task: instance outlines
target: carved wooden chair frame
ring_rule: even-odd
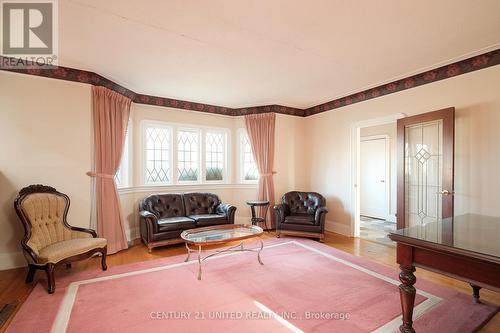
[[[37,269],[46,271],[48,283],[48,291],[50,295],[55,292],[55,283],[54,272],[55,268],[65,264],[68,269],[71,268],[71,262],[87,259],[91,257],[97,253],[101,253],[101,266],[103,271],[107,270],[106,258],[107,250],[107,246],[100,248],[96,248],[83,253],[65,258],[55,263],[47,263],[42,265],[36,264],[39,260],[35,252],[27,243],[31,237],[31,232],[32,226],[30,220],[24,213],[22,206],[23,201],[28,195],[39,193],[50,193],[62,197],[66,202],[63,218],[64,226],[71,230],[88,233],[94,238],[98,238],[95,230],[71,226],[67,221],[67,215],[70,205],[70,199],[66,194],[59,192],[53,187],[42,185],[31,185],[22,189],[19,194],[14,203],[15,210],[23,225],[25,233],[24,237],[21,241],[21,245],[23,249],[32,259],[35,264],[28,263],[28,271],[26,279],[26,283],[32,283]]]

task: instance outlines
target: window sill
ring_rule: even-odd
[[[186,184],[164,185],[153,185],[133,186],[118,188],[119,194],[139,193],[148,192],[157,192],[166,191],[170,192],[174,191],[183,192],[207,191],[221,189],[256,189],[258,185],[257,183],[247,184],[228,184],[220,183],[214,184],[204,183],[198,184]]]

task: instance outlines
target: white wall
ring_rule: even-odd
[[[194,191],[208,191],[218,194],[222,201],[237,205],[237,222],[246,221],[251,214],[246,208],[245,199],[252,198],[256,190],[256,185],[238,185],[237,168],[237,143],[235,119],[227,116],[210,114],[137,104],[132,103],[131,116],[133,143],[131,154],[133,162],[132,167],[133,172],[131,188],[120,190],[122,207],[127,220],[126,231],[129,239],[140,238],[139,227],[138,208],[140,200],[151,194],[158,193],[178,193]],[[146,120],[160,121],[171,123],[226,128],[230,130],[229,140],[230,144],[229,156],[230,160],[229,180],[227,184],[215,185],[202,184],[185,186],[163,186],[155,188],[150,186],[144,187],[141,183],[141,138],[142,134],[141,123]]]
[[[126,231],[130,239],[139,237],[139,230],[138,208],[140,200],[153,193],[174,193],[194,191],[207,191],[215,193],[220,196],[221,200],[237,206],[236,217],[236,223],[248,223],[251,215],[250,209],[246,204],[247,200],[256,199],[257,185],[240,184],[239,179],[239,163],[238,130],[245,127],[243,117],[232,117],[180,110],[137,104],[132,104],[131,114],[134,142],[132,155],[133,161],[133,184],[135,188],[121,190],[122,207],[127,220]],[[145,188],[141,187],[140,172],[140,151],[141,123],[145,120],[165,121],[171,123],[228,128],[231,132],[230,138],[231,146],[230,155],[231,163],[229,184],[211,185],[204,184],[185,186],[161,187],[157,189],[149,187]],[[281,195],[293,189],[305,189],[305,177],[299,177],[303,172],[302,163],[300,155],[304,134],[302,118],[283,115],[277,115],[276,128],[275,171],[275,184],[276,200],[278,201]]]
[[[500,207],[496,193],[500,185],[500,178],[497,171],[500,167],[500,78],[500,65],[426,85],[319,114],[305,119],[309,151],[307,159],[310,163],[309,167],[309,188],[326,195],[330,212],[327,216],[329,229],[348,234],[352,215],[350,177],[350,144],[351,127],[354,123],[400,113],[412,115],[428,112],[451,106],[456,107],[456,141],[455,192],[456,214],[477,213],[495,216],[500,216]]]
[[[327,216],[327,229],[347,234],[352,216],[350,178],[350,137],[352,124],[366,120],[403,112],[409,116],[451,106],[456,106],[456,213],[469,212],[500,216],[497,192],[500,182],[497,171],[500,167],[500,92],[500,66],[489,68],[305,118],[278,115],[276,127],[275,181],[276,201],[286,191],[297,189],[318,191],[326,196],[330,212]],[[69,215],[70,224],[88,227],[90,212],[90,180],[85,174],[91,167],[91,97],[89,85],[12,73],[0,72],[0,221],[0,269],[24,265],[19,243],[24,232],[13,210],[13,201],[21,187],[34,183],[50,184],[71,196],[72,204]],[[220,195],[222,200],[238,205],[238,222],[246,221],[250,212],[244,201],[255,197],[255,187],[236,184],[236,130],[244,125],[242,119],[133,104],[132,113],[134,138],[137,143],[140,127],[136,123],[142,119],[153,119],[231,128],[233,170],[232,183],[208,188]],[[137,201],[154,190],[145,188],[121,190],[122,205],[127,219],[127,233],[130,238],[137,237]],[[172,189],[176,191],[199,190],[195,188]],[[137,172],[134,177],[137,186]]]
[[[13,202],[22,187],[36,183],[51,185],[70,196],[72,201],[68,221],[75,226],[89,227],[91,211],[91,180],[85,173],[92,168],[92,137],[91,90],[89,85],[0,71],[0,270],[25,265],[20,245],[24,232],[13,208]],[[121,204],[127,220],[126,231],[129,240],[139,237],[137,212],[139,200],[151,193],[166,192],[208,191],[216,193],[225,201],[237,206],[237,223],[249,222],[250,210],[244,201],[256,198],[256,185],[246,185],[238,184],[237,130],[244,127],[243,117],[238,118],[143,105],[133,103],[131,113],[134,148],[132,152],[133,166],[133,187],[120,190]],[[195,185],[186,187],[162,188],[140,187],[139,176],[139,152],[140,122],[145,119],[178,123],[229,128],[231,132],[231,180],[227,185]],[[304,134],[302,118],[278,115],[276,125],[276,145],[275,168],[277,172],[275,185],[277,199],[286,191],[305,187],[305,177],[296,178],[303,173],[300,155]]]
[[[13,203],[20,189],[27,185],[40,183],[51,185],[70,196],[71,206],[68,217],[69,222],[76,226],[88,227],[90,215],[90,179],[84,174],[91,169],[91,129],[90,86],[75,83],[4,72],[0,72],[0,259],[0,269],[22,265],[25,261],[20,251],[20,242],[24,233],[22,226],[15,213]]]

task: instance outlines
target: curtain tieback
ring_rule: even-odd
[[[89,176],[90,177],[94,177],[112,179],[114,178],[114,175],[101,173],[98,173],[90,171],[85,174]]]
[[[262,177],[269,177],[274,175],[275,174],[277,173],[274,171],[270,173],[264,173],[259,175]]]

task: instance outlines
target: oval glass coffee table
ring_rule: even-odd
[[[226,224],[186,230],[181,233],[181,238],[185,241],[185,245],[188,251],[188,254],[185,262],[189,261],[191,252],[198,252],[198,280],[201,280],[202,270],[202,261],[214,256],[229,252],[256,252],[258,261],[262,266],[263,263],[260,257],[260,253],[263,248],[263,243],[260,238],[260,248],[245,248],[243,244],[243,240],[258,237],[264,232],[261,227],[253,225],[248,225]],[[202,257],[202,247],[205,246],[225,244],[240,240],[239,244],[223,249],[215,251]]]

